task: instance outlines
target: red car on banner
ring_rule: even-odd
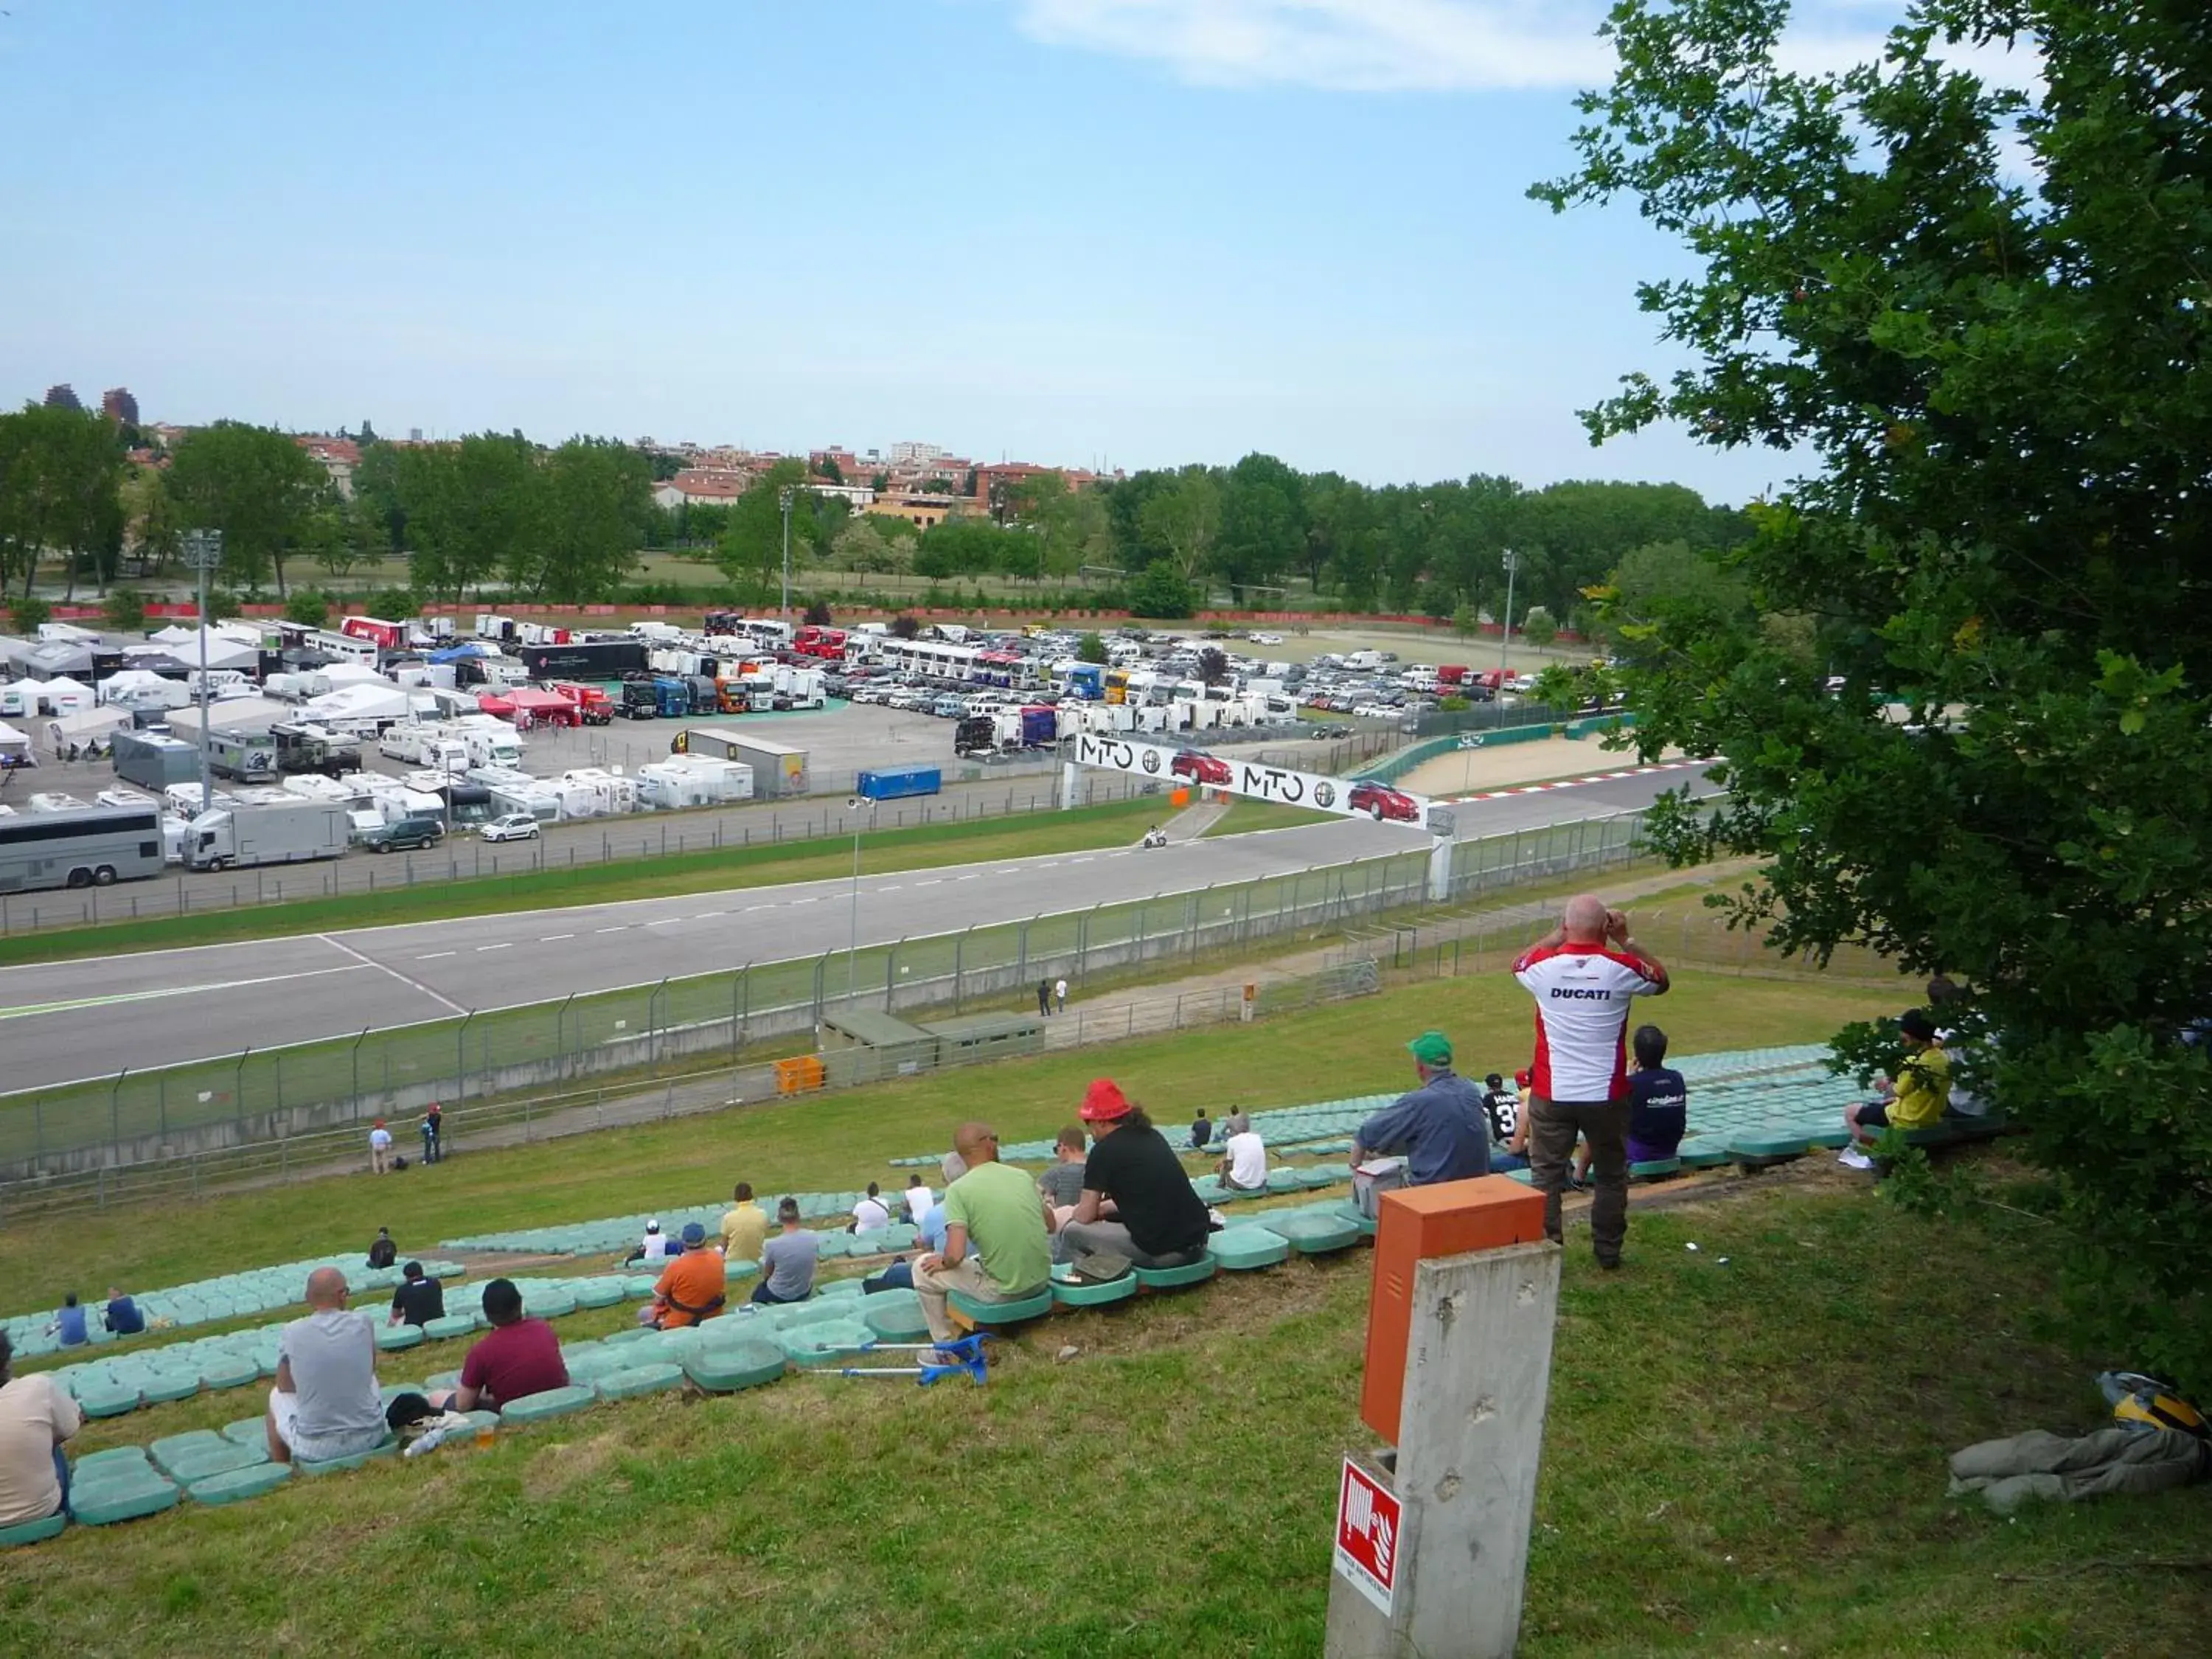
[[[1170,766],[1171,775],[1201,785],[1226,786],[1232,781],[1232,770],[1229,763],[1215,757],[1194,750],[1183,750],[1176,755]]]
[[[1347,804],[1352,811],[1369,812],[1375,819],[1419,823],[1422,816],[1421,805],[1414,798],[1374,779],[1356,780],[1347,796]]]

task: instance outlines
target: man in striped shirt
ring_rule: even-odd
[[[1601,1267],[1619,1267],[1626,1225],[1626,1131],[1630,1111],[1625,1032],[1634,997],[1664,994],[1669,983],[1665,969],[1631,938],[1626,916],[1592,895],[1570,899],[1559,925],[1514,963],[1513,974],[1536,1001],[1536,1046],[1526,1105],[1530,1117],[1529,1151],[1534,1183],[1546,1194],[1546,1231],[1555,1243],[1561,1238],[1560,1206],[1577,1135],[1589,1139],[1596,1190],[1591,1216],[1593,1249]]]

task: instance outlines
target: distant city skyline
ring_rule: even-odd
[[[1574,412],[1609,395],[1624,373],[1678,366],[1633,302],[1633,283],[1681,271],[1682,258],[1625,206],[1557,217],[1524,198],[1528,183],[1566,168],[1573,89],[1605,78],[1601,0],[849,0],[659,15],[560,0],[354,11],[212,0],[131,15],[53,0],[12,0],[0,23],[0,198],[12,245],[0,282],[0,384],[12,403],[57,383],[132,388],[148,418],[195,425],[226,416],[303,431],[507,431],[667,438],[790,452],[921,435],[963,454],[1109,469],[1231,462],[1250,451],[1379,483],[1503,472],[1534,486],[1568,477],[1668,478],[1735,501],[1789,478],[1788,456],[1711,451],[1671,430],[1592,450]],[[1863,40],[1887,19],[1884,0],[1810,0],[1811,27]]]

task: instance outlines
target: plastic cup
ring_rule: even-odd
[[[490,1423],[480,1423],[475,1429],[475,1445],[481,1449],[493,1446],[495,1437],[495,1427]]]

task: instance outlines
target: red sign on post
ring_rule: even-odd
[[[1344,1462],[1336,1525],[1334,1567],[1384,1614],[1392,1609],[1401,1513],[1401,1500],[1348,1458]]]

